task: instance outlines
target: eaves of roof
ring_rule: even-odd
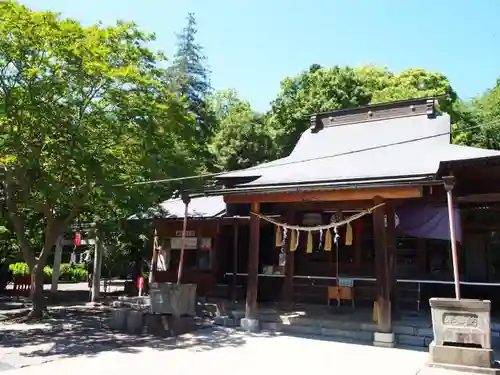
[[[222,188],[205,191],[205,195],[243,195],[269,193],[284,193],[308,191],[315,191],[338,190],[377,187],[394,187],[412,185],[437,185],[442,184],[442,181],[435,180],[433,175],[423,175],[419,176],[398,177],[379,179],[361,180],[339,181],[328,181],[320,183],[316,182],[296,184],[284,184],[243,186],[232,188]]]

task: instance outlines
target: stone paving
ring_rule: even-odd
[[[23,368],[9,372],[13,375],[24,375],[46,373],[71,373],[75,375],[94,373],[110,373],[133,374],[148,372],[163,369],[171,375],[186,375],[200,372],[210,374],[236,373],[242,375],[260,373],[287,373],[288,375],[313,373],[318,375],[331,373],[348,374],[381,372],[387,375],[415,375],[426,360],[426,353],[397,349],[386,349],[321,340],[283,336],[272,336],[264,334],[251,335],[227,329],[220,328],[202,331],[184,336],[179,344],[171,347],[137,346],[133,345],[55,361],[37,366]]]
[[[135,336],[113,332],[106,327],[109,314],[106,307],[87,304],[77,307],[61,307],[51,309],[51,318],[39,323],[26,323],[19,319],[0,322],[0,371],[12,375],[46,374],[69,372],[73,374],[108,373],[136,374],[163,368],[171,375],[188,375],[196,372],[215,373],[227,372],[241,374],[280,372],[288,375],[313,373],[319,375],[326,373],[352,374],[364,372],[382,372],[388,375],[416,375],[427,360],[427,352],[403,349],[387,349],[364,345],[336,341],[314,336],[300,337],[266,332],[251,334],[224,327],[205,328],[192,333],[173,338],[158,338],[144,335]],[[441,371],[424,372],[420,375],[447,375],[452,373]]]

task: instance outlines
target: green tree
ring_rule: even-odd
[[[354,107],[368,104],[372,96],[355,70],[349,67],[343,67],[335,66],[331,68],[322,68],[318,65],[312,65],[310,69],[294,77],[287,77],[281,83],[281,91],[276,99],[271,104],[271,109],[269,115],[269,123],[275,133],[275,137],[278,148],[278,153],[282,156],[286,155],[292,150],[300,135],[309,125],[308,116],[314,113],[338,109]]]
[[[277,98],[273,103],[269,116],[271,125],[276,135],[276,139],[281,155],[287,155],[294,146],[302,132],[306,130],[309,125],[308,116],[313,113],[353,107],[364,105],[423,97],[428,97],[449,94],[448,97],[440,99],[440,105],[442,110],[450,113],[453,122],[464,124],[472,120],[465,107],[458,99],[447,78],[440,73],[428,72],[422,69],[409,69],[398,74],[391,73],[387,68],[368,65],[357,68],[335,66],[327,69],[316,64],[311,66],[309,70],[291,78],[285,78],[280,85],[282,89]]]
[[[164,56],[150,52],[146,45],[154,36],[145,34],[128,22],[109,27],[98,25],[83,28],[79,23],[50,12],[35,12],[15,3],[2,3],[0,13],[0,100],[5,110],[0,122],[0,161],[3,171],[6,210],[24,258],[30,269],[32,281],[31,293],[34,315],[39,315],[45,306],[42,292],[43,268],[58,236],[75,218],[104,221],[124,214],[132,209],[139,211],[173,187],[160,185],[130,186],[132,182],[158,177],[175,176],[192,173],[198,167],[190,136],[194,135],[194,121],[180,101],[166,90],[166,72],[157,68]],[[41,247],[37,247],[38,240],[33,233],[43,234]]]
[[[478,127],[459,133],[460,135],[457,140],[464,144],[491,149],[500,149],[500,79],[498,79],[494,87],[487,90],[469,103],[466,109],[470,119],[469,123],[475,124]],[[462,127],[457,127],[458,131]]]
[[[273,158],[274,154],[273,140],[265,121],[264,116],[253,111],[249,103],[238,98],[236,92],[232,90],[228,90],[215,93],[209,100],[210,106],[216,117],[218,124],[217,129],[210,142],[209,149],[213,156],[216,167],[222,170],[235,170],[250,167]]]
[[[171,89],[182,97],[186,99],[189,110],[195,117],[197,125],[196,130],[196,137],[200,150],[205,158],[210,156],[207,152],[206,143],[212,136],[216,123],[213,113],[211,112],[206,100],[212,89],[210,81],[210,72],[206,64],[206,57],[203,52],[203,47],[196,42],[197,26],[195,17],[193,13],[189,13],[187,19],[187,24],[181,33],[177,34],[177,50],[174,56],[173,61],[168,70]],[[210,167],[210,160],[206,163]]]

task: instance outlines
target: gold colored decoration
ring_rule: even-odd
[[[307,254],[312,252],[312,231],[320,231],[327,230],[325,240],[324,251],[331,251],[332,247],[332,236],[330,229],[334,229],[336,236],[335,241],[338,241],[338,226],[347,225],[346,238],[346,245],[352,245],[353,237],[351,222],[371,213],[378,208],[386,204],[382,203],[372,207],[372,208],[362,211],[343,220],[339,221],[335,221],[326,225],[308,226],[291,225],[279,222],[269,217],[253,212],[250,213],[264,220],[273,224],[277,227],[276,238],[276,246],[280,246],[282,245],[280,240],[278,245],[278,238],[281,240],[281,233],[278,235],[280,229],[291,231],[290,247],[290,251],[294,251],[297,249],[299,242],[300,231],[308,231],[308,238],[306,250]]]
[[[313,244],[313,240],[312,233],[310,230],[308,233],[307,245],[306,249],[306,253],[310,254],[311,252],[312,254]]]
[[[297,240],[296,231],[294,230],[291,231],[290,244],[290,251],[295,251],[297,247]]]
[[[281,247],[282,243],[282,238],[281,234],[282,228],[278,226],[276,226],[275,243],[275,247]]]
[[[353,240],[353,231],[352,227],[350,223],[347,223],[346,228],[345,246],[352,246]]]
[[[330,230],[331,229],[327,229],[326,231],[325,238],[324,250],[327,251],[331,251],[332,249],[332,234]]]

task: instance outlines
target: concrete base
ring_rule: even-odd
[[[496,375],[500,375],[500,369],[492,367],[493,368],[476,367],[468,366],[464,366],[449,364],[445,364],[427,363],[424,368],[419,370],[418,375],[439,375],[443,374],[443,370],[452,371],[454,375],[456,372],[460,372],[468,374],[475,374]]]
[[[160,337],[169,337],[173,335],[170,330],[168,321],[167,316],[148,314],[146,314],[144,318],[145,328],[146,332],[149,334]]]
[[[495,374],[500,373],[500,369],[495,368],[493,350],[489,349],[460,347],[456,346],[448,346],[438,345],[433,341],[429,346],[430,359],[427,365],[434,368],[443,368],[451,370],[475,373]]]
[[[374,336],[373,345],[377,347],[395,348],[395,337],[394,333],[390,333],[374,332]]]
[[[241,328],[249,332],[258,332],[260,328],[260,324],[258,319],[246,318],[242,318],[240,324]]]
[[[113,309],[112,314],[110,322],[110,326],[112,329],[121,330],[126,330],[127,326],[127,317],[129,313],[132,310],[125,308],[121,308],[117,309]]]
[[[140,311],[132,310],[128,313],[127,317],[127,321],[126,324],[128,332],[134,334],[139,334],[143,332],[143,326],[144,328],[143,319],[143,313]]]

